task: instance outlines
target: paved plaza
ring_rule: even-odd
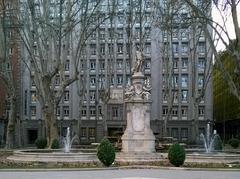
[[[0,179],[240,179],[240,171],[208,171],[186,170],[178,170],[180,169],[175,170],[157,169],[117,169],[115,170],[102,170],[80,171],[43,171],[45,170],[39,171],[20,171],[16,172],[8,171],[0,172]]]

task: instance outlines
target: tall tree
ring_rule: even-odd
[[[87,40],[93,31],[90,29],[94,29],[98,27],[95,16],[99,6],[103,3],[101,0],[92,1],[80,0],[73,1],[71,0],[66,1],[62,0],[54,1],[42,0],[44,1],[33,0],[27,0],[22,3],[21,12],[19,17],[23,27],[20,29],[20,33],[24,46],[29,55],[25,58],[25,62],[29,67],[32,79],[35,83],[37,91],[37,98],[41,105],[46,125],[46,129],[49,145],[50,146],[53,140],[58,138],[58,131],[56,114],[56,109],[64,94],[66,88],[78,79],[80,59]],[[67,62],[66,58],[69,59],[71,69],[70,71],[70,75],[66,75],[64,67]]]

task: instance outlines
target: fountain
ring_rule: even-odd
[[[69,153],[71,149],[72,143],[76,140],[80,141],[79,140],[79,138],[76,134],[71,140],[70,131],[70,127],[68,127],[67,130],[66,138],[65,136],[62,140],[62,141],[64,145],[64,151],[65,153]]]
[[[210,123],[207,123],[207,125],[206,138],[203,133],[200,134],[200,138],[203,140],[205,151],[206,153],[210,153],[216,150],[215,147],[216,142],[220,140],[221,140],[219,135],[218,135],[216,130],[214,130],[213,134],[211,137],[210,130]]]

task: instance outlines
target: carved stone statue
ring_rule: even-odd
[[[144,56],[142,51],[138,49],[140,48],[138,47],[137,47],[135,59],[135,63],[134,66],[132,70],[133,74],[137,72],[142,72],[142,68],[144,60]]]

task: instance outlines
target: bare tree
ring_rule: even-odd
[[[240,0],[231,0],[227,1],[221,0],[206,1],[204,5],[209,9],[213,8],[217,9],[218,14],[221,20],[220,21],[214,21],[209,14],[205,12],[206,8],[202,8],[200,5],[188,0],[184,0],[189,6],[192,10],[195,13],[193,17],[199,19],[199,23],[204,27],[204,31],[209,42],[211,48],[213,52],[217,66],[221,70],[223,77],[229,86],[231,92],[240,102],[240,88],[226,69],[223,64],[217,50],[217,44],[222,43],[226,49],[227,53],[232,54],[232,59],[236,62],[236,66],[234,72],[240,77],[240,54],[239,50],[240,46],[240,29],[238,16],[239,12]],[[231,20],[234,29],[234,32],[229,31],[228,27],[226,23]],[[231,33],[235,33],[235,40],[231,38]],[[212,33],[213,30],[213,35]]]
[[[18,36],[17,31],[18,26],[16,16],[18,5],[16,1],[9,1],[1,0],[0,3],[0,78],[3,82],[5,88],[6,94],[7,99],[6,100],[8,105],[7,106],[8,116],[7,114],[8,121],[6,135],[6,148],[14,148],[14,143],[15,125],[17,114],[17,89],[19,84],[18,81],[19,53],[18,48],[19,44],[19,40]]]
[[[37,90],[37,97],[41,105],[46,123],[47,134],[49,145],[50,147],[53,140],[58,138],[58,133],[56,113],[57,106],[61,100],[66,88],[78,79],[79,69],[78,69],[80,62],[82,51],[87,40],[92,32],[90,29],[98,28],[97,27],[94,14],[98,11],[98,7],[101,5],[102,1],[98,0],[93,2],[82,0],[70,1],[65,1],[61,0],[57,1],[50,1],[46,0],[42,1],[34,0],[36,1],[28,0],[22,3],[22,11],[19,17],[23,27],[20,30],[21,38],[28,53],[28,57],[25,60],[31,71],[32,80],[35,82]],[[66,59],[70,59],[71,72],[70,76],[66,75],[64,67],[66,63]]]

